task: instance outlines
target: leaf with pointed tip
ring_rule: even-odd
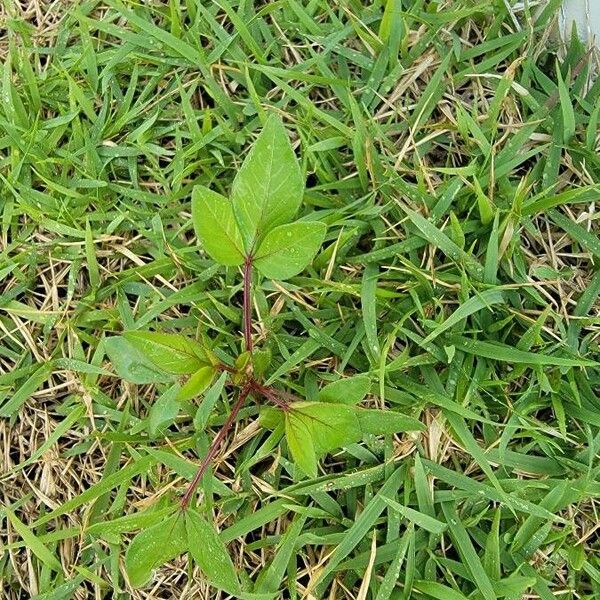
[[[323,243],[326,231],[326,224],[313,220],[312,222],[297,222],[280,226],[270,231],[265,237],[254,258],[254,265],[265,277],[282,280],[295,276],[303,270],[312,260]]]
[[[193,558],[213,585],[231,594],[235,594],[240,591],[240,584],[234,566],[225,546],[215,529],[202,517],[195,511],[190,509],[186,512],[185,521],[189,551]]]
[[[105,338],[103,342],[105,351],[109,358],[116,373],[123,379],[132,383],[138,384],[161,383],[172,381],[173,377],[159,368],[127,340],[121,336],[114,336],[109,338]]]
[[[195,186],[192,195],[192,219],[196,233],[205,250],[214,261],[227,266],[234,266],[243,264],[244,260],[243,242],[234,216],[232,203],[225,197],[203,186]]]
[[[332,382],[321,389],[318,396],[319,402],[338,403],[349,405],[357,404],[362,401],[370,390],[370,379],[368,375],[362,374]]]
[[[297,160],[285,129],[280,118],[276,115],[271,115],[267,120],[263,129],[244,161],[234,180],[231,193],[234,214],[243,240],[246,253],[252,252],[266,233],[277,226],[291,221],[299,208],[303,196],[304,182]]]
[[[192,374],[186,382],[181,388],[177,397],[177,401],[190,400],[202,394],[211,384],[217,372],[216,368],[212,366],[203,366],[196,373]]]
[[[135,588],[143,587],[151,578],[153,570],[188,550],[188,544],[184,521],[179,513],[174,515],[142,531],[134,537],[127,550],[125,558],[125,567],[131,585]]]
[[[168,334],[159,332],[141,331],[130,331],[123,334],[127,341],[152,362],[164,371],[178,375],[194,373],[202,367],[210,364],[210,360],[204,347],[196,341],[177,334]]]
[[[3,510],[15,531],[20,535],[27,549],[31,552],[47,567],[57,572],[62,572],[62,566],[54,553],[50,551],[29,526],[19,519],[15,513],[7,506],[3,506]]]

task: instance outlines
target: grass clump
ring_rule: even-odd
[[[449,599],[598,598],[600,586],[595,500],[598,495],[598,298],[600,283],[594,264],[600,254],[595,208],[600,182],[598,152],[599,83],[592,77],[594,57],[574,38],[564,51],[552,41],[558,2],[528,10],[503,2],[302,2],[136,3],[113,0],[28,6],[4,4],[0,119],[0,425],[3,444],[0,579],[5,598],[274,598]],[[260,193],[242,216],[219,213],[207,228],[206,209],[252,195],[239,184],[249,157],[268,128],[277,127],[282,144],[273,165],[287,164],[280,182],[295,210],[261,222],[252,208],[266,198]],[[309,227],[311,240],[288,260],[280,239],[262,257],[258,237],[291,225]],[[201,493],[181,494],[205,456],[213,458],[196,479]],[[263,172],[249,190],[271,181]]]

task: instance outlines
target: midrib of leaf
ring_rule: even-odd
[[[251,255],[257,242],[261,233],[259,230],[263,221],[265,209],[269,196],[270,195],[266,194],[260,207],[259,217],[256,223],[256,227],[254,232],[254,236],[251,242],[248,250],[248,254]],[[270,148],[271,154],[270,160],[267,164],[268,175],[267,176],[267,188],[269,193],[272,194],[270,187],[272,179],[272,174],[274,154],[274,143],[272,143]],[[250,221],[252,221],[252,215],[248,211],[248,206],[245,204],[244,209],[246,214]],[[256,174],[252,172],[252,178],[256,181]]]

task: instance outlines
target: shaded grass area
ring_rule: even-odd
[[[271,378],[310,400],[336,374],[371,373],[370,404],[419,416],[428,429],[422,434],[373,439],[328,457],[317,480],[304,480],[276,435],[259,429],[254,404],[242,411],[235,434],[203,484],[203,505],[217,524],[249,589],[281,598],[442,599],[598,598],[600,590],[596,507],[600,434],[597,368],[600,278],[594,268],[600,249],[595,209],[600,181],[598,150],[599,83],[589,75],[593,58],[576,42],[560,53],[552,33],[558,3],[520,12],[503,1],[272,2],[175,0],[141,4],[111,0],[106,2],[4,4],[0,120],[0,338],[1,532],[0,579],[4,598],[220,598],[183,557],[158,570],[150,588],[133,591],[126,580],[121,557],[130,537],[176,497],[231,407],[226,394],[216,390],[208,404],[188,403],[167,432],[149,434],[148,413],[162,388],[124,384],[112,374],[101,339],[123,330],[148,327],[208,335],[224,357],[238,355],[241,321],[239,274],[215,265],[196,243],[190,218],[190,196],[196,183],[226,192],[266,114],[279,112],[291,133],[307,179],[305,207],[329,225],[325,247],[306,272],[284,283],[260,281],[256,289],[257,341],[273,351]]]

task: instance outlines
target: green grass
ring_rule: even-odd
[[[166,387],[129,385],[115,376],[101,340],[126,329],[151,328],[209,337],[223,360],[239,355],[242,293],[238,269],[219,266],[197,244],[191,219],[191,188],[200,184],[227,195],[243,158],[270,113],[282,115],[308,182],[301,213],[328,223],[326,242],[309,269],[285,282],[262,281],[255,290],[255,341],[274,353],[268,381],[312,401],[321,387],[339,377],[368,372],[373,383],[364,407],[392,409],[421,419],[425,432],[370,438],[327,456],[316,479],[305,478],[278,434],[258,427],[256,404],[248,404],[203,486],[202,508],[219,529],[247,591],[263,598],[446,600],[594,599],[600,597],[598,523],[600,420],[598,351],[600,242],[595,207],[600,189],[598,134],[600,80],[592,78],[594,58],[575,40],[562,52],[553,33],[558,1],[541,10],[512,10],[510,1],[356,0],[281,0],[261,4],[244,0],[141,2],[111,0],[22,6],[3,0],[0,12],[7,34],[0,38],[0,483],[0,582],[5,599],[222,598],[185,555],[159,568],[150,586],[135,591],[126,579],[123,558],[132,536],[167,516],[232,406],[220,380],[201,401],[187,402],[170,428],[152,432],[150,409]]]

